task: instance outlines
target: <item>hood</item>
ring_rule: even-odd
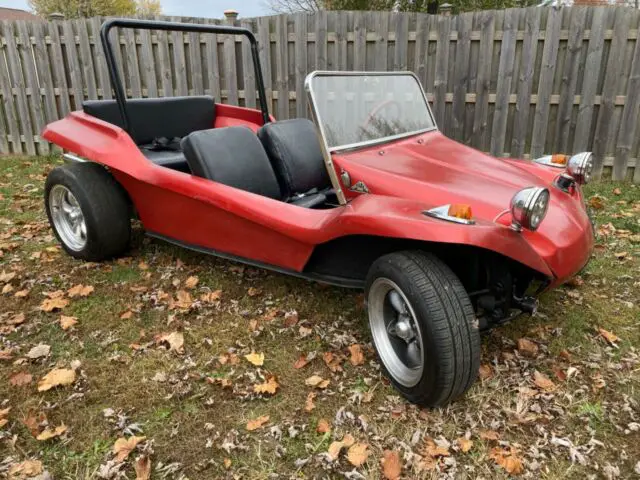
[[[510,162],[490,156],[449,139],[439,132],[435,131],[402,141],[346,154],[339,161],[352,175],[353,181],[364,180],[372,193],[415,199],[432,206],[454,203],[466,203],[472,206],[475,216],[491,220],[500,212],[509,208],[511,199],[518,190],[531,186],[548,186],[538,177]]]

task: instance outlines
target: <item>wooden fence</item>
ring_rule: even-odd
[[[279,119],[308,116],[303,80],[312,70],[410,70],[416,72],[428,94],[440,128],[447,136],[497,156],[532,157],[546,153],[594,150],[598,176],[605,169],[616,179],[631,178],[640,183],[640,11],[623,7],[578,7],[558,9],[535,8],[483,11],[454,16],[376,12],[323,12],[237,20],[173,19],[180,21],[233,23],[253,30],[258,38],[270,110]],[[38,135],[45,124],[79,108],[83,99],[112,98],[104,55],[97,36],[102,19],[55,22],[0,22],[0,153],[48,154],[51,146]],[[120,47],[116,52],[129,97],[210,94],[223,102],[256,106],[254,76],[247,42],[222,35],[122,30],[116,33]]]

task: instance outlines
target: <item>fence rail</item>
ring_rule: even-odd
[[[640,179],[640,11],[623,7],[574,7],[561,9],[534,8],[476,12],[455,16],[378,12],[324,12],[221,21],[195,18],[170,18],[198,23],[230,23],[251,29],[258,39],[270,111],[279,119],[309,115],[303,85],[305,75],[314,70],[414,70],[426,90],[440,128],[447,136],[497,156],[534,157],[544,153],[594,150],[598,176],[606,169],[616,179]],[[79,108],[84,99],[114,98],[98,34],[102,18],[55,22],[0,22],[0,153],[48,154],[51,147],[39,134],[45,124]],[[210,34],[117,30],[116,58],[121,67],[128,97],[209,94],[221,101],[254,107],[257,102],[249,46],[239,38]]]

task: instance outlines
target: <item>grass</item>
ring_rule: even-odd
[[[621,478],[631,477],[640,455],[637,434],[628,429],[640,416],[639,398],[640,292],[640,188],[624,183],[601,183],[587,187],[586,198],[601,196],[603,207],[595,212],[600,234],[594,256],[578,282],[542,295],[539,317],[523,317],[484,336],[482,363],[491,369],[492,377],[478,382],[463,399],[444,409],[424,411],[404,402],[381,375],[371,350],[360,293],[319,285],[209,257],[146,239],[138,229],[128,258],[96,265],[74,261],[57,248],[42,209],[42,188],[47,171],[59,160],[55,158],[2,158],[0,168],[0,272],[16,272],[11,291],[0,295],[0,326],[16,313],[25,313],[26,321],[14,331],[0,337],[0,350],[13,350],[13,359],[0,362],[0,409],[11,407],[7,424],[0,431],[0,466],[37,458],[56,479],[97,478],[97,471],[111,459],[114,440],[134,432],[147,438],[122,466],[130,479],[137,454],[151,455],[155,478],[268,478],[274,474],[292,478],[339,477],[355,468],[343,457],[331,464],[323,456],[331,443],[348,433],[369,446],[370,457],[357,471],[366,478],[380,478],[382,450],[397,450],[403,460],[403,477],[414,478],[422,436],[449,441],[451,457],[437,459],[438,471],[462,478],[509,476],[489,455],[498,442],[481,437],[484,430],[499,432],[501,445],[514,449],[527,475],[539,478],[579,478],[600,474],[608,464],[620,469]],[[189,276],[198,276],[199,284],[190,291],[194,299],[207,292],[222,290],[220,301],[184,311],[171,310],[161,291],[173,297]],[[72,299],[60,314],[39,311],[45,292],[66,291],[77,283],[95,287],[90,296]],[[33,412],[45,414],[49,425],[65,424],[69,430],[61,437],[38,442],[21,422]],[[68,368],[74,363],[78,377],[73,385],[38,393],[35,383],[54,367]],[[347,347],[355,342],[364,346],[366,365],[355,366],[345,360],[342,372],[332,373],[321,359],[324,352],[348,356]],[[177,331],[184,335],[184,355],[168,351],[156,343],[159,335]],[[314,410],[304,411],[310,391],[304,380],[315,373],[331,381],[326,390],[315,390]],[[255,395],[253,387],[274,375],[280,387],[274,396]],[[525,336],[541,347],[536,358],[527,357],[517,351],[517,340]],[[542,393],[532,381],[536,370],[550,377],[556,388]],[[51,346],[50,356],[32,361],[24,355],[41,342]],[[572,463],[569,448],[552,444],[551,438],[568,439],[586,461]],[[8,378],[22,370],[34,376],[31,384],[21,387],[11,385]],[[252,351],[265,353],[264,367],[255,367],[243,358]],[[474,444],[466,454],[455,447],[455,440],[468,433]],[[79,319],[74,328],[65,332],[58,323],[61,313]],[[268,414],[267,426],[248,432],[247,421]],[[295,361],[313,351],[317,357],[301,369],[294,368]],[[610,346],[597,331],[601,327],[620,338]],[[332,424],[330,434],[315,430],[321,419]],[[297,311],[298,324],[288,325],[284,312]],[[14,298],[14,292],[28,288],[27,298]],[[223,356],[239,361],[220,363]],[[249,295],[252,286],[260,293]]]

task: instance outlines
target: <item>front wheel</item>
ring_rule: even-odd
[[[383,368],[396,388],[411,402],[425,406],[436,407],[444,405],[461,396],[474,382],[478,373],[480,361],[480,339],[477,321],[469,298],[461,282],[447,265],[432,255],[417,251],[406,251],[385,255],[374,262],[367,276],[365,293],[371,332],[374,344]]]

